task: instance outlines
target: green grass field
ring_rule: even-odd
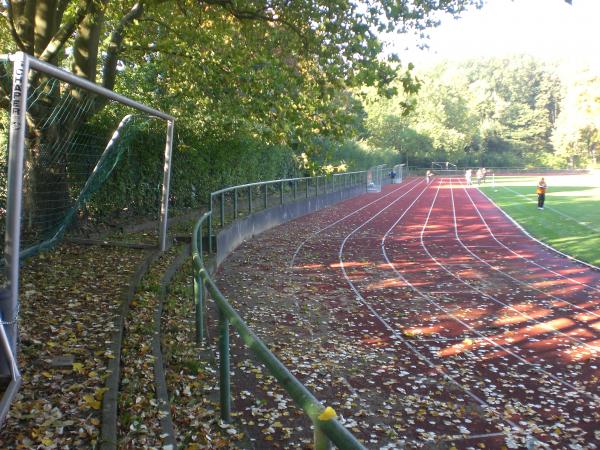
[[[489,178],[486,186],[480,188],[483,192],[532,235],[562,252],[596,266],[600,266],[600,173],[593,176],[546,176],[548,186],[544,211],[537,209],[537,197],[535,190],[539,177],[495,177],[495,188]]]

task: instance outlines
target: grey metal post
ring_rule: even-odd
[[[233,198],[234,204],[234,216],[233,221],[237,220],[238,216],[238,190],[236,189],[234,189],[234,200]]]
[[[316,423],[313,423],[314,429],[314,450],[331,450],[332,447],[331,442],[326,435],[318,426]]]
[[[2,319],[8,323],[5,328],[7,337],[12,353],[16,360],[16,344],[18,332],[18,326],[17,322],[18,308],[20,236],[21,220],[23,172],[26,122],[26,105],[28,90],[29,59],[26,54],[19,52],[11,57],[13,64],[13,80],[9,143],[8,180],[8,190],[5,241],[5,256],[6,260],[8,288],[10,293],[10,300],[3,306]],[[9,362],[2,360],[0,366],[0,374],[5,375],[10,373]]]
[[[281,181],[280,184],[280,205],[283,205],[284,203],[284,181]]]
[[[264,185],[264,209],[267,209],[268,207],[268,185],[266,182]]]
[[[168,215],[168,208],[170,188],[170,179],[172,155],[173,143],[174,121],[169,119],[167,127],[167,134],[164,157],[164,163],[163,180],[162,193],[161,212],[159,236],[159,247],[160,251],[165,251],[167,243]]]

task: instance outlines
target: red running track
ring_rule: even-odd
[[[598,448],[600,440],[600,360],[600,271],[564,257],[530,238],[475,188],[465,188],[459,179],[442,178],[427,186],[421,179],[386,187],[381,194],[370,194],[338,206],[334,217],[297,247],[291,262],[298,280],[314,278],[313,267],[329,268],[318,272],[322,289],[339,293],[343,287],[350,288],[356,299],[356,308],[349,309],[332,298],[329,306],[339,320],[338,327],[346,335],[366,337],[386,352],[379,369],[368,374],[368,383],[382,391],[383,408],[390,416],[381,420],[394,424],[398,433],[382,448],[423,447],[433,443],[462,448]],[[365,373],[347,378],[350,385],[359,388],[365,385]]]

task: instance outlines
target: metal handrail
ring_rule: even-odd
[[[215,191],[211,193],[212,197],[222,193],[230,192],[236,189],[242,189],[244,188],[261,186],[267,184],[275,184],[283,182],[301,181],[303,180],[321,178],[326,178],[330,176],[337,177],[360,174],[365,173],[365,171],[357,171],[353,172],[335,173],[331,175],[322,175],[311,177],[301,177],[281,179],[258,182],[244,184],[240,185],[232,186]]]
[[[229,325],[233,326],[245,344],[268,369],[299,407],[304,411],[314,424],[314,447],[318,450],[329,449],[332,441],[338,448],[357,450],[366,448],[335,418],[321,420],[320,416],[326,409],[316,398],[284,365],[253,332],[228,302],[209,275],[203,260],[202,227],[212,215],[212,211],[208,211],[196,222],[192,236],[192,254],[194,270],[194,284],[196,327],[196,340],[201,345],[204,339],[204,311],[205,288],[209,291],[218,308],[219,314],[219,358],[221,419],[226,422],[231,421],[231,405],[229,359]]]
[[[362,178],[366,176],[367,171],[358,171],[354,172],[340,173],[329,175],[322,175],[311,177],[290,178],[257,182],[228,187],[212,192],[209,198],[209,210],[213,211],[215,199],[219,202],[219,211],[218,220],[221,228],[225,227],[226,217],[225,205],[226,201],[226,195],[230,195],[232,204],[231,213],[233,220],[237,220],[241,210],[238,197],[240,192],[246,193],[248,203],[246,210],[249,215],[258,209],[255,205],[257,187],[261,198],[262,209],[267,209],[269,205],[269,187],[279,185],[278,194],[280,206],[285,203],[285,186],[289,184],[292,188],[292,201],[296,201],[299,197],[299,188],[298,183],[303,183],[304,197],[309,198],[312,192],[314,197],[319,196],[320,192],[334,192],[350,185],[355,185],[362,182]],[[212,214],[208,219],[209,236],[212,236],[213,222]],[[212,239],[209,239],[209,252],[212,253]],[[323,178],[326,183],[319,183]]]
[[[246,345],[280,383],[297,405],[304,411],[314,424],[314,446],[316,450],[330,449],[332,442],[340,448],[353,450],[366,448],[342,424],[335,419],[335,412],[332,418],[320,416],[326,409],[302,383],[292,374],[254,333],[232,307],[211,278],[204,264],[203,228],[207,228],[208,254],[213,253],[212,236],[213,199],[218,196],[221,200],[220,205],[221,226],[224,226],[224,194],[233,192],[234,218],[237,219],[238,205],[238,191],[248,188],[248,213],[252,215],[252,189],[264,186],[264,208],[268,207],[267,186],[280,185],[279,195],[281,204],[284,203],[283,187],[287,183],[293,183],[293,199],[297,200],[297,182],[306,182],[306,197],[309,197],[309,183],[314,180],[315,196],[319,196],[319,180],[328,176],[318,176],[275,180],[251,183],[226,188],[210,193],[210,210],[202,215],[195,225],[192,234],[192,251],[194,278],[195,328],[196,343],[202,346],[205,336],[204,317],[206,290],[210,293],[218,308],[219,322],[219,362],[221,419],[226,422],[231,420],[230,369],[229,368],[229,325],[233,326]],[[345,177],[354,185],[365,182],[366,171],[333,174],[331,190],[336,190],[335,178]],[[348,182],[337,183],[339,190],[347,186]],[[329,191],[326,183],[322,193]]]

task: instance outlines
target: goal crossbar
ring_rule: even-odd
[[[1,294],[7,297],[0,308],[1,331],[0,336],[0,371],[5,375],[11,374],[12,379],[11,388],[6,390],[4,396],[0,401],[0,426],[20,382],[20,377],[16,363],[16,354],[19,278],[20,260],[23,255],[20,248],[21,234],[22,197],[26,140],[28,97],[28,90],[32,71],[43,74],[149,115],[165,121],[167,125],[160,205],[159,246],[160,250],[166,249],[169,192],[175,118],[166,113],[135,101],[22,52],[0,56],[0,60],[12,62],[12,93],[11,100],[8,157],[8,176],[6,206],[5,249],[4,253],[7,285]]]

